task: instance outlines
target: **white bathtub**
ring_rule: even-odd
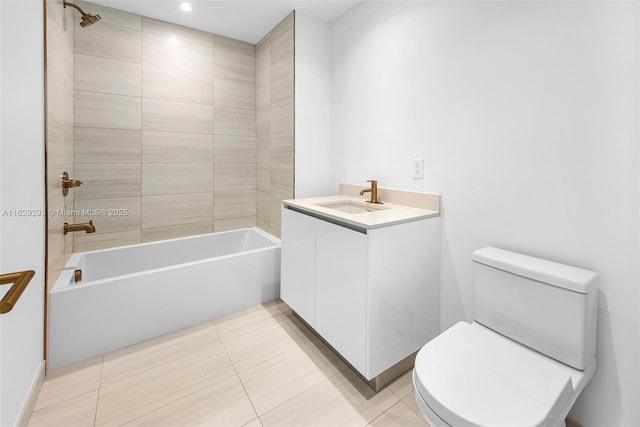
[[[280,240],[255,227],[245,229],[73,254],[50,293],[48,369],[53,369],[111,351],[279,297],[280,269]],[[75,269],[82,269],[83,279],[77,283],[73,282]]]

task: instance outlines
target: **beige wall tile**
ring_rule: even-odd
[[[256,216],[254,215],[252,216],[242,217],[222,219],[214,221],[214,231],[217,232],[231,230],[239,229],[241,228],[252,227],[256,225]]]
[[[257,83],[256,88],[256,109],[260,109],[269,106],[271,102],[270,91],[271,86],[269,80],[262,81],[264,82]]]
[[[195,235],[205,234],[214,232],[214,220],[195,223],[183,224],[152,228],[146,228],[142,229],[142,242],[148,242],[171,239]]]
[[[141,168],[139,164],[77,164],[75,167],[75,179],[79,179],[83,181],[82,187],[73,188],[75,200],[86,200],[131,197],[140,197],[141,193]]]
[[[213,75],[213,49],[210,47],[181,40],[179,36],[169,33],[159,35],[147,32],[142,32],[142,62],[144,66],[150,66],[176,70],[194,77],[207,77]]]
[[[242,163],[220,162],[216,159],[214,166],[214,187],[215,191],[256,190],[256,163]]]
[[[111,233],[99,234],[95,233],[89,234],[74,234],[74,252],[81,252],[136,244],[140,243],[140,230],[133,231],[117,232]]]
[[[58,118],[62,121],[66,120],[65,115],[65,90],[64,69],[59,71],[54,68],[47,68],[47,109],[48,113]]]
[[[93,25],[80,29],[80,27],[74,31],[74,53],[139,64],[141,61],[141,40],[140,31],[124,27],[101,22],[99,25]]]
[[[120,26],[140,31],[141,27],[141,16],[136,14],[131,13],[105,6],[91,2],[86,2],[82,0],[77,0],[76,3],[88,13],[100,15],[102,24],[103,23]],[[78,14],[74,14],[75,24],[79,28],[79,23],[81,19]]]
[[[250,191],[214,192],[214,220],[218,220],[222,219],[231,218],[254,216],[256,211],[256,193],[255,189]]]
[[[137,130],[141,129],[141,101],[139,97],[117,95],[80,91],[75,91],[74,106],[74,126],[84,127],[126,129]]]
[[[278,23],[270,33],[270,37],[271,43],[274,43],[274,39],[279,39],[294,27],[295,23],[295,13],[296,12],[292,11],[284,18]]]
[[[283,131],[285,132],[272,133],[270,142],[271,152],[270,160],[272,164],[289,164],[293,165],[294,159],[294,135],[292,131]]]
[[[271,133],[271,105],[261,108],[257,109],[256,114],[256,134],[258,137],[265,136],[269,136]]]
[[[74,54],[74,90],[105,93],[132,96],[141,96],[141,67],[139,63],[124,62],[87,55]]]
[[[233,135],[256,136],[256,116],[254,111],[234,108],[225,108],[216,106],[215,111],[215,134]]]
[[[286,163],[282,164],[271,164],[271,171],[270,184],[280,186],[282,187],[293,188],[294,182],[294,167],[293,163]]]
[[[266,191],[258,189],[257,192],[257,215],[268,220],[269,220],[271,212],[270,209],[270,191]]]
[[[143,196],[150,195],[192,193],[212,192],[214,180],[213,170],[213,165],[204,163],[182,163],[178,164],[142,164],[142,192]]]
[[[263,82],[268,82],[270,78],[270,37],[266,36],[257,44],[256,49],[256,81],[258,85]]]
[[[256,226],[265,231],[271,233],[271,228],[270,221],[267,219],[257,215],[256,220]]]
[[[201,104],[213,105],[214,101],[214,87],[213,76],[195,75],[179,70],[149,66],[145,65],[143,68],[142,79],[142,93],[145,98],[150,98],[185,102]]]
[[[271,166],[269,162],[265,163],[258,163],[257,165],[256,188],[264,191],[269,192],[271,188]]]
[[[193,163],[200,162],[213,164],[214,152],[214,136],[210,134],[164,132],[142,131],[142,163]]]
[[[271,34],[270,54],[271,66],[276,62],[286,57],[293,57],[294,51],[294,34],[292,22],[287,29],[282,25],[282,32]]]
[[[203,45],[212,48],[214,43],[214,34],[182,26],[175,24],[146,17],[142,17],[142,31],[145,32],[161,36],[174,36],[176,41],[181,42],[185,42]]]
[[[254,111],[256,107],[256,86],[254,82],[249,82],[215,76],[214,80],[215,94],[215,103],[216,107],[227,107],[245,109]]]
[[[125,164],[128,163],[139,164],[141,160],[141,132],[137,130],[108,129],[75,127],[74,140],[74,160],[76,164],[91,163]]]
[[[131,198],[97,199],[91,200],[76,200],[74,207],[77,215],[73,219],[72,223],[85,223],[92,220],[96,230],[95,234],[100,234],[139,230],[141,225],[141,202],[140,197],[133,197]]]
[[[154,131],[196,133],[200,134],[213,133],[213,126],[214,122],[213,113],[213,106],[199,104],[143,98],[142,103],[142,129],[145,131]]]
[[[293,98],[288,98],[272,104],[271,107],[271,131],[272,133],[288,131],[292,131],[294,128],[294,105]]]
[[[222,77],[255,83],[256,75],[256,69],[255,46],[248,43],[243,42],[216,35],[214,42],[214,54],[216,58],[214,72],[217,77]]]
[[[293,98],[294,94],[294,65],[293,54],[282,58],[275,62],[271,66],[270,93],[270,99],[272,103],[288,98]]]
[[[73,135],[69,135],[72,128],[72,126],[54,115],[48,113],[47,134],[47,161],[48,165],[60,165],[73,163]]]
[[[215,158],[218,163],[232,162],[241,163],[256,163],[256,138],[251,136],[214,135],[214,152]]]
[[[142,196],[142,228],[152,228],[183,224],[203,222],[212,220],[213,216],[213,193],[193,193],[185,194]]]

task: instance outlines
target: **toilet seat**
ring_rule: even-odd
[[[452,426],[537,426],[564,425],[564,419],[585,384],[585,373],[592,375],[595,368],[582,372],[541,354],[505,337],[478,323],[459,322],[424,346],[416,356],[414,372],[414,387],[417,399],[421,399],[441,420]]]

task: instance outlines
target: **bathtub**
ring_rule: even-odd
[[[280,270],[280,240],[255,227],[149,243],[73,254],[50,293],[49,308],[48,369],[54,369],[177,330],[264,302],[271,301],[279,297]],[[73,276],[76,269],[82,269],[82,280],[76,283]]]

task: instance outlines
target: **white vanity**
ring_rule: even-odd
[[[350,196],[362,187],[342,185],[341,195],[283,201],[282,213],[281,284],[281,298],[355,369],[377,389],[412,366],[414,353],[439,333],[439,290],[440,244],[439,196],[380,189],[382,204],[370,204],[362,197]],[[396,199],[414,206],[390,203]]]

